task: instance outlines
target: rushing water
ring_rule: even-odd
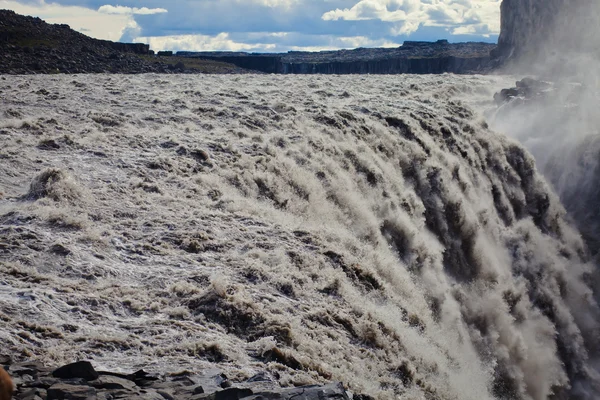
[[[489,129],[478,109],[491,106],[492,89],[504,85],[503,77],[459,76],[159,76],[0,76],[0,351],[16,358],[38,358],[49,364],[88,358],[107,368],[160,370],[219,368],[236,380],[267,369],[285,385],[340,380],[353,391],[384,399],[495,399],[598,398],[597,372],[599,312],[590,283],[595,271],[579,233],[566,222],[564,209],[536,169],[533,159],[519,143]]]

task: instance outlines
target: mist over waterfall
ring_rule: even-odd
[[[598,398],[597,370],[599,314],[592,286],[595,268],[579,232],[569,223],[563,206],[535,167],[534,158],[516,141],[489,129],[482,115],[468,105],[486,103],[505,78],[489,76],[136,76],[80,75],[1,78],[0,139],[0,348],[19,357],[58,363],[87,358],[106,368],[159,370],[220,368],[233,380],[250,378],[257,370],[268,370],[285,386],[338,380],[352,391],[383,399],[497,399]]]
[[[597,111],[600,100],[600,2],[588,0],[570,2],[559,0],[544,2],[529,0],[522,2],[504,0],[502,7],[502,32],[497,53],[507,58],[507,70],[514,73],[527,74],[545,82],[549,85],[523,101],[511,102],[488,114],[493,128],[522,142],[535,158],[538,168],[550,182],[585,238],[593,254],[597,255],[600,250],[600,215],[598,211],[598,181],[600,177],[598,162],[600,158],[600,118]]]

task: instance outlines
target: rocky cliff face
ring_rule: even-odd
[[[461,43],[449,43],[445,39],[434,42],[421,42],[407,41],[399,48],[361,48],[350,50],[311,52],[293,52],[274,54],[262,54],[235,52],[178,52],[179,55],[224,61],[243,68],[268,73],[301,74],[396,74],[404,73],[419,74],[455,73],[460,74],[482,72],[488,68],[490,59],[489,54],[496,47],[494,44],[473,42]]]
[[[576,1],[560,0],[503,0],[501,7],[501,33],[499,37],[497,49],[493,51],[492,58],[501,64],[513,64],[517,63],[528,66],[541,64],[550,65],[555,69],[559,64],[563,65],[570,59],[574,53],[591,54],[597,54],[600,49],[600,40],[597,39],[600,32],[600,3],[596,0],[580,0]]]
[[[480,72],[486,67],[489,61],[489,57],[473,57],[465,58],[450,56],[442,56],[444,57],[410,59],[408,58],[397,58],[373,60],[341,61],[336,61],[316,63],[306,62],[285,62],[281,63],[281,72],[287,74],[401,74],[405,73],[410,74],[430,74],[453,73],[462,74]]]
[[[508,58],[517,57],[533,49],[536,45],[548,38],[556,19],[565,0],[504,0],[501,5],[501,33],[499,37],[496,53],[500,56]]]

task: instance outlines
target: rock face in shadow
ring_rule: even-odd
[[[533,45],[548,37],[551,29],[560,10],[565,2],[564,0],[503,0],[501,7],[501,32],[498,41],[498,46],[493,55],[500,58],[506,59],[517,57],[522,54],[531,49]]]
[[[455,73],[460,74],[483,72],[489,69],[490,51],[495,48],[495,44],[483,43],[449,43],[445,39],[434,42],[406,42],[398,48],[361,48],[350,50],[311,52],[292,52],[276,54],[269,54],[226,52],[179,52],[178,55],[223,61],[236,65],[242,68],[269,73],[298,74],[398,74],[402,73],[423,74]]]
[[[600,41],[596,40],[600,18],[600,4],[595,0],[583,0],[572,2],[565,0],[503,0],[501,7],[501,31],[498,41],[498,46],[492,53],[492,59],[496,65],[519,62],[523,65],[540,63],[549,64],[568,64],[571,58],[570,54],[578,52],[587,53],[597,53],[600,45]]]

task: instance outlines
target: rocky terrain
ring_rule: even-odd
[[[150,55],[148,45],[137,43],[133,44],[119,43],[94,39],[73,30],[68,25],[48,24],[38,18],[22,16],[7,10],[0,10],[0,74],[79,73],[147,73],[151,72],[162,73],[205,72],[222,73],[241,72],[239,68],[222,63],[210,62],[187,64],[180,59],[171,59],[155,58]]]
[[[470,73],[486,71],[489,63],[489,53],[497,46],[487,43],[461,43],[451,44],[444,40],[433,42],[406,42],[398,48],[361,48],[350,50],[311,52],[292,52],[276,54],[261,54],[237,52],[179,52],[178,55],[197,58],[226,61],[244,68],[270,73],[315,74],[389,74],[410,73],[414,74],[459,73]]]
[[[201,400],[236,400],[240,399],[255,400],[263,399],[284,400],[346,400],[350,398],[342,384],[312,385],[283,389],[275,383],[275,378],[268,371],[263,371],[242,382],[233,382],[223,372],[214,369],[196,373],[185,370],[165,375],[152,374],[141,369],[132,373],[97,371],[89,361],[79,361],[56,368],[49,367],[37,362],[27,362],[13,363],[9,356],[0,356],[0,363],[13,377],[16,387],[14,398],[18,400],[40,400],[45,399],[54,400],[69,399],[73,400],[112,399],[147,400],[173,400],[178,399]],[[360,395],[353,398],[369,399]]]

